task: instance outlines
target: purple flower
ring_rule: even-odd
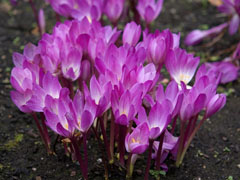
[[[157,91],[156,92],[156,101],[160,103],[160,104],[164,102],[166,100],[168,100],[171,104],[172,109],[170,111],[171,115],[172,113],[172,118],[173,118],[178,115],[179,112],[181,107],[184,95],[183,94],[179,89],[179,88],[178,84],[174,81],[171,81],[168,85],[165,91],[165,93],[163,88],[164,87],[160,84]]]
[[[11,73],[11,77],[10,80],[12,85],[15,89],[21,93],[24,93],[28,88],[28,90],[32,90],[33,86],[33,82],[35,82],[35,80],[32,73],[29,69],[26,68],[24,69],[17,67],[13,68],[13,69]]]
[[[78,50],[74,48],[72,48],[67,56],[68,57],[61,57],[63,58],[61,66],[62,68],[62,72],[64,77],[73,81],[75,81],[80,75],[81,66],[82,52],[81,50]]]
[[[226,103],[226,95],[224,94],[215,94],[217,95],[213,96],[207,105],[206,110],[206,117],[209,117],[218,111],[223,108]]]
[[[124,44],[127,43],[132,46],[135,46],[138,42],[140,38],[141,34],[141,26],[136,24],[133,20],[132,22],[127,24],[124,29],[123,36],[123,42]]]
[[[128,133],[125,139],[125,146],[127,151],[133,154],[141,154],[145,152],[148,147],[149,143],[149,129],[147,123],[142,123],[142,124],[137,126],[130,135],[130,133]]]
[[[239,68],[233,65],[232,63],[228,62],[216,62],[214,63],[206,63],[206,66],[209,72],[214,72],[220,76],[220,83],[227,83],[236,80],[238,78],[238,74]]]
[[[84,88],[84,93],[86,98],[91,97],[91,98],[95,103],[97,107],[96,114],[97,117],[101,116],[110,106],[110,103],[112,86],[110,82],[104,82],[103,79],[99,78],[99,82],[94,75],[93,75],[90,81],[90,88],[88,89],[85,83]]]
[[[152,0],[139,0],[138,2],[137,9],[142,19],[146,21],[147,24],[149,24],[156,19],[161,11],[162,10],[163,0],[156,0],[158,1]]]
[[[133,120],[137,113],[142,101],[141,100],[142,93],[141,88],[137,88],[134,92],[132,91],[126,90],[121,96],[119,93],[117,89],[116,89],[112,91],[111,100],[112,111],[113,111],[115,119],[115,123],[123,125],[128,126],[130,120]]]
[[[229,34],[232,35],[236,33],[239,27],[240,19],[240,1],[238,0],[222,0],[223,4],[218,7],[219,11],[220,11],[224,13],[231,16],[231,19],[229,23]]]
[[[104,11],[107,16],[110,20],[111,21],[115,24],[121,15],[124,7],[125,0],[107,0],[105,6]]]
[[[193,117],[197,115],[205,107],[207,100],[207,95],[203,93],[199,93],[197,89],[194,87],[189,90],[183,90],[184,92],[184,96],[182,104],[180,111],[180,118],[182,121],[186,121],[191,119]],[[182,86],[185,86],[184,82],[183,84],[182,82]]]
[[[86,16],[90,23],[91,22],[94,20],[99,20],[101,16],[102,11],[103,1],[101,0],[80,0],[82,1],[72,0],[67,1],[65,0],[57,0],[59,1],[53,0],[48,0],[52,7],[57,13],[66,17],[70,17],[75,19],[82,20]]]
[[[28,113],[33,111],[28,107],[27,102],[31,99],[32,95],[32,91],[31,90],[27,90],[23,93],[21,93],[17,91],[11,91],[10,94],[12,100],[17,107],[23,112]]]
[[[46,118],[46,124],[54,131],[64,137],[72,137],[75,130],[74,122],[72,119],[68,118],[67,119],[67,115],[70,111],[69,104],[70,106],[71,101],[69,97],[69,90],[64,88],[61,92],[59,99],[52,98],[51,96],[47,95],[46,98],[45,103],[46,101],[46,106],[43,111]]]
[[[174,49],[179,47],[180,35],[181,34],[174,34],[169,31],[169,30],[165,30],[161,32],[157,31],[153,34],[148,34],[144,33],[144,45],[147,50],[147,58],[148,62],[152,62],[153,63],[157,66],[161,65],[165,62],[166,56],[168,52],[170,49]]]
[[[46,103],[45,100],[46,96],[50,96],[55,99],[57,99],[59,98],[62,91],[62,88],[59,82],[57,77],[55,77],[50,73],[48,71],[48,73],[44,75],[42,82],[42,87],[36,84],[33,85],[33,91],[31,99],[29,100],[27,104],[31,110],[32,109],[33,111],[42,112],[44,111],[42,110],[46,107]]]
[[[195,45],[201,42],[204,38],[208,37],[213,36],[220,33],[225,28],[228,26],[228,23],[224,23],[220,25],[219,25],[208,30],[194,30],[188,34],[184,41],[186,45],[190,46],[191,45]]]
[[[187,52],[186,51],[179,48],[177,48],[173,50],[169,50],[169,52],[166,61],[165,60],[166,67],[172,78],[173,79],[179,84],[182,82],[183,82],[187,85],[191,80],[193,77],[200,60],[200,58],[199,57],[195,57],[191,54],[187,54]]]
[[[75,127],[81,132],[87,132],[93,123],[95,119],[96,113],[96,109],[97,107],[92,99],[89,97],[85,100],[84,96],[82,95],[80,91],[77,91],[77,92],[73,100],[73,103],[70,104],[70,113],[67,114],[67,118],[74,122],[75,123]]]
[[[149,139],[156,139],[167,127],[171,120],[171,116],[170,112],[171,108],[171,104],[170,104],[166,101],[161,104],[158,103],[158,102],[151,108],[148,118],[147,116],[144,108],[142,107],[141,106],[138,115],[137,124],[147,122],[149,129],[150,133],[149,135]]]

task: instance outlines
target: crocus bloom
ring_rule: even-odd
[[[207,105],[206,110],[206,117],[209,117],[218,111],[223,108],[226,102],[226,95],[224,94],[215,94],[217,95],[213,96]]]
[[[10,80],[12,85],[15,89],[21,93],[24,93],[27,89],[32,90],[33,86],[34,78],[31,71],[30,70],[26,68],[24,69],[17,67],[15,67],[12,71]]]
[[[125,139],[125,146],[127,151],[133,154],[140,154],[144,153],[147,148],[148,148],[149,142],[149,129],[147,123],[142,123],[144,124],[139,125],[135,128],[131,134],[129,132],[127,135]]]
[[[141,29],[140,25],[138,25],[134,22],[130,22],[132,23],[129,23],[125,26],[123,34],[123,42],[124,44],[127,43],[132,46],[135,46],[138,42],[140,38],[141,34]]]
[[[188,90],[183,90],[185,95],[184,96],[182,104],[180,111],[180,118],[182,121],[186,121],[191,119],[191,118],[195,116],[204,108],[206,104],[207,98],[206,94],[202,93],[199,94],[197,89],[194,86],[192,89]],[[183,84],[182,82],[182,86],[185,86],[184,82]]]
[[[73,103],[70,104],[70,113],[67,114],[67,118],[72,120],[75,124],[75,127],[81,132],[87,132],[93,123],[95,119],[96,113],[96,108],[97,108],[93,100],[89,97],[85,100],[83,95],[82,95],[80,91],[77,91],[77,92],[73,100]]]
[[[116,23],[120,16],[121,16],[124,6],[125,0],[107,0],[106,2],[104,11],[108,18],[114,23]]]
[[[214,63],[206,63],[206,65],[208,69],[208,71],[212,71],[221,76],[220,81],[220,83],[227,83],[233,81],[237,79],[238,75],[239,68],[235,66],[231,63],[229,62],[216,62]]]
[[[28,113],[33,111],[28,107],[27,102],[31,99],[32,95],[32,91],[30,90],[26,90],[23,94],[18,92],[19,91],[11,91],[10,94],[12,100],[17,107],[23,112]]]
[[[42,87],[36,84],[33,85],[33,94],[31,98],[32,99],[28,101],[28,105],[33,111],[42,112],[43,112],[44,107],[46,106],[45,101],[46,96],[48,95],[52,97],[53,98],[58,99],[60,96],[62,89],[57,77],[55,77],[50,73],[49,72],[43,76]]]
[[[219,11],[224,12],[222,13],[226,13],[226,14],[231,16],[231,19],[229,23],[229,34],[232,35],[236,33],[239,28],[240,20],[240,1],[238,0],[222,0],[223,4],[218,7]]]
[[[175,81],[171,81],[168,85],[165,91],[165,93],[163,88],[164,87],[160,84],[156,92],[156,101],[160,103],[160,104],[164,102],[165,100],[169,100],[169,101],[172,105],[172,109],[170,111],[171,115],[172,113],[172,118],[173,118],[178,115],[179,112],[181,107],[184,95],[183,94],[180,90],[178,85]]]
[[[187,85],[191,80],[193,77],[200,60],[200,58],[199,57],[195,57],[191,54],[187,54],[187,52],[186,51],[179,48],[175,48],[177,49],[171,50],[169,52],[166,61],[165,60],[166,67],[172,78],[179,84],[182,82],[183,82]]]
[[[142,92],[141,87],[134,92],[128,91],[130,90],[125,91],[122,95],[119,95],[117,89],[116,89],[112,91],[111,100],[112,109],[114,114],[115,120],[116,123],[119,124],[123,125],[128,126],[130,120],[133,120],[135,116],[137,113],[142,101],[141,100]]]
[[[67,56],[68,57],[61,57],[63,58],[62,63],[62,72],[64,77],[73,81],[75,81],[80,75],[81,66],[82,52],[83,51],[79,50],[72,48]]]
[[[146,21],[147,24],[149,24],[157,18],[162,9],[163,1],[164,0],[157,0],[157,2],[154,0],[139,0],[138,2],[137,9],[142,19]]]
[[[99,82],[94,75],[91,79],[90,82],[90,92],[88,89],[85,83],[84,86],[84,92],[86,99],[89,95],[93,101],[94,99],[95,105],[96,103],[97,109],[96,116],[98,117],[102,115],[110,106],[110,98],[112,87],[111,83],[109,82],[105,82],[101,81],[101,77]]]
[[[224,23],[224,24],[219,25],[208,30],[194,30],[188,34],[184,41],[186,45],[190,46],[191,45],[195,45],[201,42],[204,38],[216,35],[217,34],[218,34],[223,31],[223,29],[227,27],[228,25],[228,23]]]
[[[170,49],[174,49],[179,47],[180,35],[181,34],[174,34],[169,31],[169,30],[165,30],[161,32],[159,31],[157,31],[153,34],[147,34],[147,32],[144,32],[144,38],[143,43],[144,41],[144,47],[146,48],[147,52],[147,61],[154,63],[158,68],[158,65],[162,65],[164,63],[167,54]]]
[[[140,107],[140,111],[139,109],[137,124],[140,122],[140,123],[145,122],[147,122],[149,129],[150,133],[149,135],[149,139],[156,139],[166,128],[170,122],[171,120],[170,107],[168,107],[172,105],[167,102],[162,103],[164,104],[159,104],[158,102],[151,108],[148,118],[145,111],[143,107]]]
[[[90,23],[93,20],[99,20],[101,16],[102,10],[103,1],[101,0],[83,0],[79,1],[75,0],[68,0],[70,1],[62,0],[57,1],[55,0],[48,0],[52,7],[57,13],[66,17],[70,17],[76,19],[81,20],[85,17],[87,17]]]
[[[60,99],[55,99],[48,95],[46,97],[46,106],[43,111],[46,118],[46,124],[54,131],[64,137],[71,137],[73,134],[75,129],[74,122],[72,119],[67,118],[66,115],[70,112],[69,105],[71,101],[69,97],[69,90],[64,88],[64,92],[63,90],[59,98]]]

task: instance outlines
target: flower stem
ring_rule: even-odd
[[[115,125],[113,113],[111,110],[111,117],[110,132],[110,155],[111,157],[109,162],[111,165],[114,161],[114,141],[115,133],[114,135],[115,131]]]
[[[39,23],[37,10],[32,0],[29,0],[29,3],[31,7],[34,14],[35,19],[36,23],[37,21],[38,29],[41,37],[42,35],[42,30]]]
[[[161,160],[162,149],[164,138],[165,132],[164,130],[160,136],[160,140],[158,149],[157,153],[156,162],[156,170],[160,170]]]
[[[207,119],[205,115],[202,120],[201,120],[197,126],[193,131],[188,140],[185,147],[184,148],[181,154],[181,156],[179,160],[179,164],[181,164],[185,155],[186,152],[196,133],[200,128],[204,121]]]
[[[132,10],[134,14],[134,21],[138,24],[140,24],[140,16],[136,8],[136,1],[134,0],[130,0],[130,5]]]
[[[92,126],[92,129],[97,139],[99,147],[102,151],[103,158],[102,156],[105,172],[105,180],[108,180],[108,169],[106,161],[104,147],[103,147],[99,136],[95,128]]]
[[[40,125],[39,121],[35,112],[33,112],[32,115],[34,119],[38,129],[41,137],[45,145],[46,149],[49,155],[50,154],[52,153],[52,152],[49,147],[48,144],[48,143],[45,136],[41,126]]]
[[[85,168],[83,162],[79,149],[79,147],[74,136],[73,138],[72,136],[71,141],[74,148],[74,152],[77,159],[80,165],[81,170],[84,178],[86,180],[88,179],[88,176]]]
[[[50,149],[51,146],[51,142],[49,136],[47,127],[45,121],[45,117],[43,113],[42,112],[40,113],[41,119],[43,130],[43,132],[46,138],[46,140]]]
[[[109,162],[111,159],[110,149],[107,137],[106,132],[104,125],[104,120],[103,115],[101,118],[100,116],[99,122],[100,120],[100,125],[103,137],[105,147],[107,154]]]
[[[184,144],[183,145],[184,141],[184,136],[185,132],[184,134],[186,122],[184,120],[183,122],[182,120],[181,125],[180,138],[179,136],[180,140],[178,150],[176,164],[177,167],[179,167],[181,163],[180,162],[180,158]]]
[[[87,133],[83,133],[83,139],[84,153],[84,159],[85,163],[84,168],[85,173],[88,173],[88,160],[87,145]]]
[[[131,152],[128,157],[127,164],[127,173],[126,178],[127,180],[131,180],[132,178],[132,177],[134,166],[131,162],[132,154]]]
[[[173,134],[175,130],[177,120],[178,116],[175,116],[173,120],[171,132],[171,134]]]
[[[152,149],[154,140],[153,142],[153,140],[149,140],[149,149],[147,163],[146,167],[144,180],[148,180],[150,167],[151,163]]]
[[[125,150],[125,138],[127,130],[127,127],[123,125],[119,125],[119,139],[118,137],[119,143],[118,141],[119,150],[120,158],[119,156],[120,162],[120,163],[123,167],[125,164],[124,160]]]

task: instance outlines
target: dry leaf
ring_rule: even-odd
[[[219,6],[223,4],[222,0],[208,0],[211,4],[215,6]]]

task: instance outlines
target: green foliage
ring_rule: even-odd
[[[166,172],[161,170],[150,170],[149,172],[151,176],[153,176],[157,179],[158,179],[160,175],[165,176],[166,176]]]

